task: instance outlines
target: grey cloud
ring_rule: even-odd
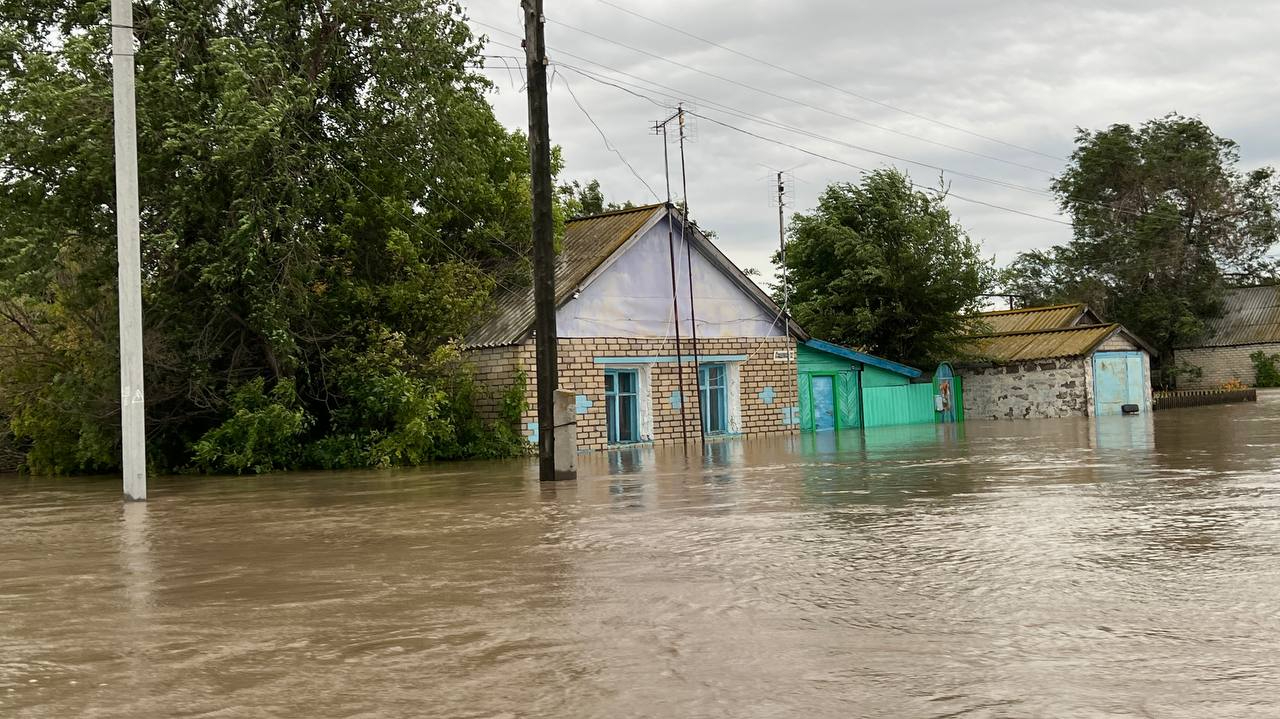
[[[1245,167],[1280,163],[1280,141],[1273,129],[1280,91],[1272,76],[1280,58],[1273,34],[1280,21],[1280,4],[1253,2],[965,2],[726,2],[615,1],[619,4],[723,44],[867,96],[1061,158],[1070,153],[1076,126],[1100,128],[1116,122],[1138,123],[1174,110],[1200,116],[1221,134],[1239,141]],[[547,15],[669,58],[686,67],[673,66],[552,24],[547,27],[548,45],[707,99],[851,143],[957,170],[1047,190],[1049,175],[945,149],[804,108],[692,72],[689,65],[896,130],[1058,172],[1064,163],[963,134],[815,85],[657,27],[592,0],[547,2]],[[756,140],[702,121],[688,150],[690,207],[700,224],[718,231],[722,248],[738,263],[770,273],[769,257],[777,244],[776,211],[767,204],[767,169],[799,166],[794,209],[809,209],[829,181],[857,181],[857,171]],[[564,90],[566,80],[611,141],[661,195],[663,183],[661,145],[648,129],[663,110],[625,93],[561,70],[551,97],[553,140],[564,147],[568,179],[600,179],[609,197],[645,202],[649,195],[604,143]],[[958,220],[1004,263],[1020,251],[1066,241],[1070,228],[954,199],[948,202]],[[739,120],[704,106],[705,113],[742,127],[866,167],[901,166],[921,185],[936,185],[937,172]],[[1057,216],[1053,199],[948,175],[954,193],[1034,214]],[[505,73],[495,64],[495,108],[501,121],[519,128],[526,123],[524,96],[513,92]],[[471,17],[520,32],[515,0],[486,0],[469,6]],[[478,28],[500,41],[514,44],[510,38]]]

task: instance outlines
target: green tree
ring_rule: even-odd
[[[981,309],[982,297],[995,282],[994,260],[982,257],[980,247],[953,219],[944,204],[944,193],[916,191],[906,176],[895,170],[880,170],[867,175],[860,185],[841,183],[829,185],[812,214],[797,214],[790,224],[786,248],[793,317],[816,336],[923,367],[964,354],[958,337],[968,329],[962,316]]]
[[[1280,186],[1271,167],[1245,172],[1238,168],[1239,155],[1236,143],[1216,135],[1200,120],[1172,114],[1137,127],[1119,123],[1101,131],[1080,130],[1069,165],[1052,184],[1061,205],[1074,219],[1073,239],[1065,246],[1023,254],[1005,271],[1004,288],[1031,304],[1047,301],[1087,301],[1109,319],[1123,323],[1152,344],[1167,358],[1171,348],[1203,338],[1207,321],[1220,313],[1222,291],[1227,285],[1256,283],[1274,275],[1275,264],[1270,252],[1280,235]]]
[[[609,211],[633,208],[633,202],[627,201],[622,203],[608,202],[602,189],[599,180],[593,179],[585,185],[576,180],[560,185],[557,190],[565,216],[569,218],[594,215]]]
[[[203,465],[241,470],[276,466],[312,452],[283,453],[281,440],[312,444],[343,438],[343,466],[413,462],[459,454],[469,441],[457,428],[474,425],[460,389],[456,351],[449,343],[487,310],[491,291],[527,282],[530,213],[526,140],[498,124],[485,97],[490,85],[476,71],[482,49],[456,2],[328,0],[314,3],[223,0],[159,0],[135,5],[149,457],[162,470],[188,467],[197,452]],[[118,465],[113,148],[108,14],[103,0],[0,0],[0,325],[0,410],[34,470],[106,470]],[[225,443],[251,433],[261,456]]]

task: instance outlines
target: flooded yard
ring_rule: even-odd
[[[0,479],[0,717],[1280,717],[1280,402],[1165,411],[1155,416],[892,428],[826,435],[715,443],[687,457],[678,446],[583,456],[578,482],[540,487],[531,462],[449,465],[417,471],[157,480],[147,504],[122,506],[116,481]]]

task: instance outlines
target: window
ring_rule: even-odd
[[[638,371],[632,369],[610,369],[605,371],[605,388],[607,435],[607,443],[614,444],[636,442],[640,440],[639,423]]]
[[[704,434],[722,434],[728,431],[727,372],[724,364],[708,364],[700,366],[699,383],[701,418]]]

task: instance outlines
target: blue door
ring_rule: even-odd
[[[825,431],[834,430],[836,425],[835,410],[834,377],[829,375],[812,375],[811,380],[811,390],[815,431]]]
[[[1147,380],[1144,370],[1142,352],[1098,352],[1093,356],[1095,416],[1121,415],[1124,404],[1144,406]]]

